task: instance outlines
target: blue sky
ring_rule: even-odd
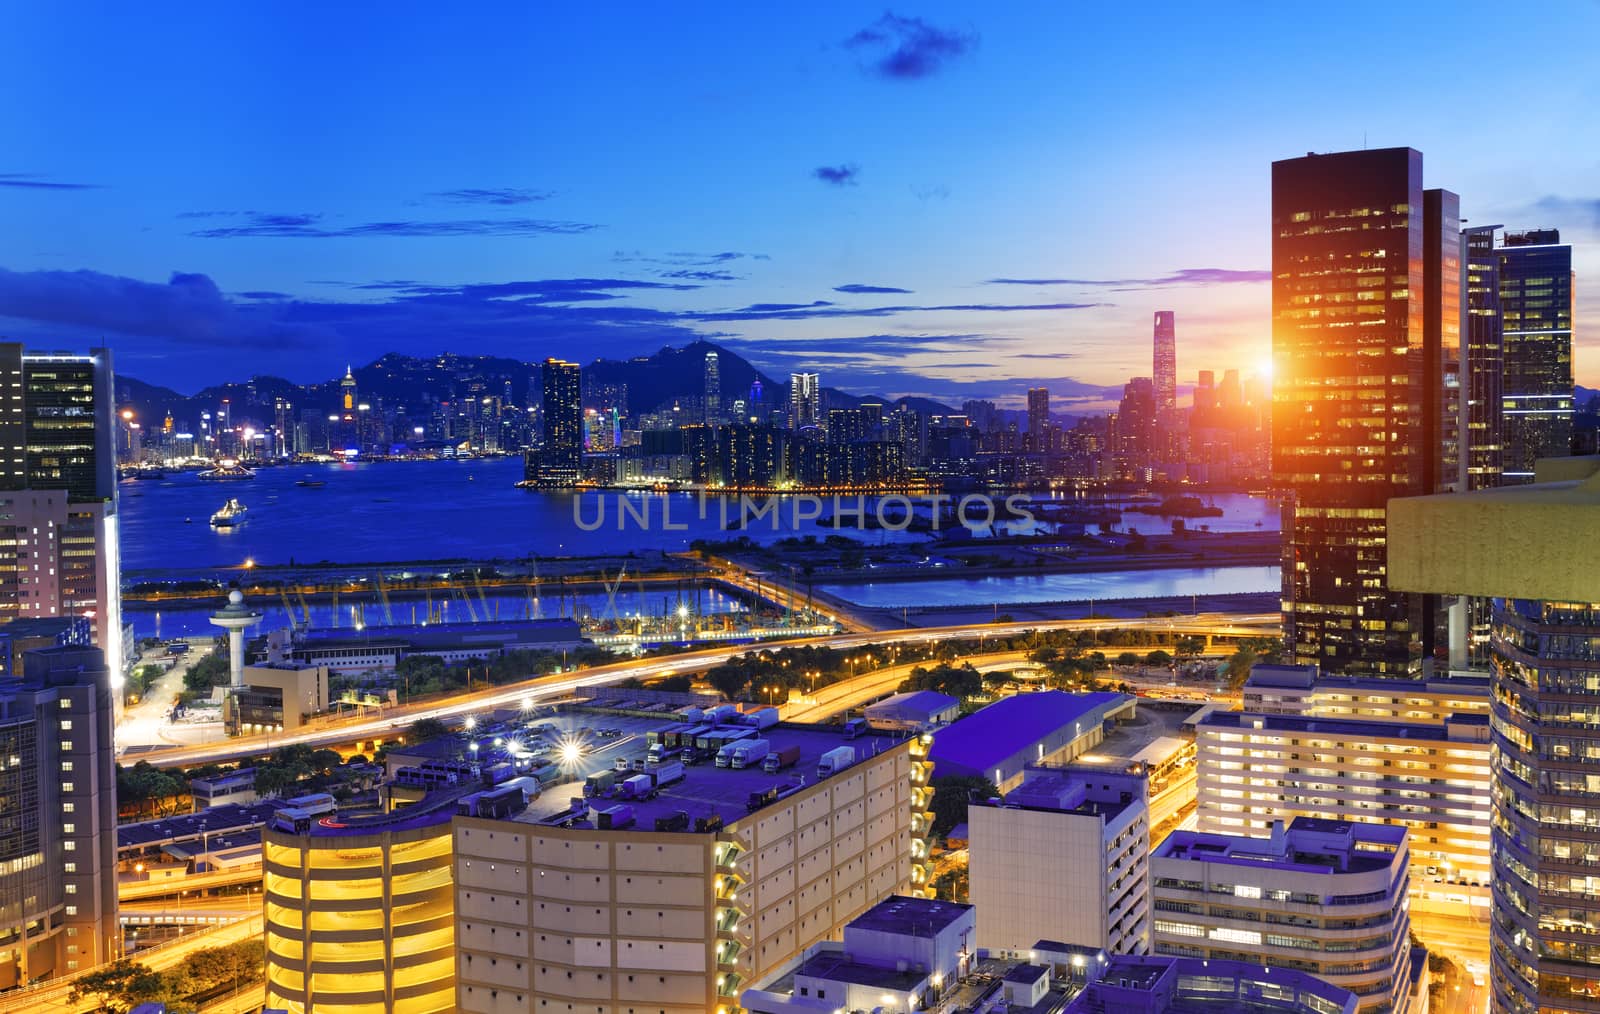
[[[1268,164],[1307,151],[1411,144],[1424,152],[1427,184],[1457,190],[1470,220],[1557,227],[1575,244],[1580,293],[1578,379],[1597,383],[1594,278],[1600,274],[1600,78],[1593,55],[1600,5],[1573,0],[1514,17],[1503,4],[1177,5],[967,5],[623,6],[482,5],[463,15],[432,5],[95,5],[14,7],[0,50],[0,322],[0,335],[51,345],[112,344],[122,372],[185,389],[259,372],[316,380],[387,351],[624,357],[705,335],[776,373],[813,366],[829,384],[876,393],[1013,399],[1032,383],[1088,398],[1148,368],[1151,311],[1178,311],[1181,377],[1205,368],[1253,370],[1268,353]]]

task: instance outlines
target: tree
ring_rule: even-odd
[[[1181,660],[1197,657],[1205,650],[1205,638],[1196,636],[1184,636],[1178,638],[1175,643],[1177,657]]]
[[[185,689],[193,694],[208,695],[213,687],[229,684],[231,677],[228,662],[219,651],[214,651],[194,662],[185,673],[183,678]]]
[[[992,780],[979,776],[956,776],[935,777],[931,783],[934,791],[930,807],[933,814],[931,833],[936,837],[943,837],[958,825],[967,821],[969,803],[974,799],[987,799],[1000,795]]]
[[[726,699],[736,699],[745,692],[751,681],[750,675],[741,668],[736,668],[731,663],[716,667],[707,674],[706,681]]]
[[[1117,655],[1115,660],[1117,665],[1128,666],[1136,665],[1139,660],[1139,656],[1135,653],[1131,651],[1123,651]]]
[[[449,728],[444,722],[437,718],[427,717],[418,720],[411,725],[409,739],[416,743],[424,742],[449,734]]]
[[[692,677],[686,674],[676,674],[656,681],[653,688],[658,690],[672,692],[686,692],[691,689],[693,682]]]
[[[124,1014],[139,1004],[158,1000],[166,991],[163,976],[142,964],[122,958],[75,978],[68,994],[68,1002],[77,1003],[85,999],[98,997],[99,1009],[107,1014]]]
[[[1034,650],[1028,656],[1031,661],[1042,664],[1048,664],[1054,662],[1062,657],[1062,652],[1060,648],[1053,645],[1045,645]]]
[[[1157,649],[1146,654],[1145,659],[1146,664],[1153,667],[1162,667],[1169,666],[1172,662],[1172,656],[1164,650]]]

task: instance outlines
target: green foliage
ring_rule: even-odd
[[[110,1014],[123,1014],[142,1003],[159,1001],[167,991],[164,977],[141,963],[119,959],[80,976],[74,980],[67,999],[73,1003],[92,998],[98,1003],[100,1011]]]
[[[247,940],[232,944],[194,951],[183,964],[164,972],[154,971],[142,963],[121,959],[77,977],[68,996],[69,1002],[78,1003],[87,999],[97,1003],[99,1011],[122,1014],[143,1003],[163,1003],[171,1014],[185,1014],[196,1009],[190,999],[221,989],[236,989],[261,979],[264,963],[264,946],[261,940]]]
[[[1277,661],[1282,650],[1282,642],[1276,638],[1250,638],[1241,640],[1236,647],[1234,653],[1226,660],[1227,684],[1230,689],[1235,690],[1242,688],[1253,666],[1259,663],[1271,664]]]
[[[692,688],[693,682],[692,677],[686,674],[678,674],[658,680],[651,685],[652,689],[671,692],[687,692]]]
[[[137,817],[159,817],[178,813],[189,797],[189,784],[185,778],[151,765],[148,761],[140,761],[130,768],[117,765],[116,788],[119,812],[125,812]]]
[[[411,742],[420,743],[449,734],[450,729],[444,722],[437,718],[428,717],[420,719],[413,723],[410,728],[408,738]]]
[[[231,679],[228,660],[220,650],[215,650],[194,662],[186,671],[183,678],[185,689],[193,694],[208,695],[212,687],[227,685]]]
[[[1153,667],[1164,667],[1172,664],[1173,659],[1171,655],[1163,650],[1157,649],[1146,654],[1145,659],[1146,664]]]
[[[959,824],[966,822],[970,802],[974,799],[986,799],[1000,795],[992,780],[979,776],[946,776],[934,778],[931,783],[934,791],[930,806],[933,816],[931,831],[935,837],[944,837]]]
[[[1134,652],[1130,651],[1122,651],[1115,657],[1116,664],[1124,666],[1130,666],[1138,664],[1139,660],[1139,656]]]
[[[941,664],[930,668],[916,667],[908,679],[901,683],[899,688],[901,692],[924,690],[931,690],[946,694],[961,700],[980,695],[983,691],[983,675],[974,667],[969,663],[959,666]]]

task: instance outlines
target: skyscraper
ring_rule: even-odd
[[[819,375],[814,373],[791,373],[790,378],[790,428],[797,430],[818,425],[820,416],[820,390]]]
[[[0,680],[0,989],[88,969],[120,955],[121,929],[117,920],[116,833],[112,679],[100,650],[72,645],[27,652],[20,679]]]
[[[1137,377],[1130,380],[1125,386],[1115,422],[1116,448],[1120,472],[1124,475],[1142,478],[1139,474],[1150,465],[1155,441],[1156,417],[1154,386],[1151,378]]]
[[[1035,450],[1042,450],[1044,440],[1049,422],[1049,391],[1045,388],[1030,388],[1027,394],[1028,432],[1033,440]]]
[[[86,355],[26,352],[18,343],[0,343],[0,416],[8,421],[0,427],[0,499],[5,523],[19,533],[13,543],[30,542],[27,552],[17,551],[15,568],[0,590],[0,614],[35,616],[77,615],[93,618],[96,644],[104,650],[107,664],[119,686],[123,653],[119,585],[120,557],[116,512],[114,385],[110,350],[97,349]],[[19,432],[22,467],[17,469]]]
[[[542,369],[542,395],[544,430],[544,443],[539,456],[538,481],[550,485],[572,485],[580,477],[583,447],[583,419],[581,389],[581,370],[578,364],[550,358],[545,360]]]
[[[1503,467],[1503,343],[1500,292],[1499,256],[1494,247],[1494,232],[1500,225],[1467,228],[1463,231],[1466,305],[1462,351],[1461,446],[1462,489],[1468,491],[1499,486]]]
[[[1175,336],[1175,313],[1169,310],[1155,311],[1154,320],[1153,377],[1157,412],[1172,411],[1176,406],[1176,380],[1177,374]]]
[[[1534,461],[1541,457],[1569,456],[1572,430],[1573,395],[1572,346],[1573,323],[1571,246],[1561,244],[1557,229],[1505,232],[1499,250],[1499,283],[1504,342],[1504,374],[1503,393],[1505,446],[1503,482],[1520,483],[1532,481]]]
[[[1421,154],[1410,148],[1395,148],[1317,155],[1275,162],[1272,167],[1273,360],[1272,467],[1274,484],[1288,494],[1283,520],[1283,604],[1286,639],[1297,663],[1318,663],[1328,671],[1395,676],[1415,675],[1433,638],[1427,596],[1390,592],[1386,582],[1385,507],[1390,498],[1431,492],[1439,464],[1431,440],[1440,430],[1428,413],[1443,409],[1432,385],[1440,384],[1441,343],[1428,341],[1424,318],[1426,232]]]
[[[709,425],[715,425],[721,418],[721,394],[719,356],[716,350],[706,353],[704,361],[704,421]]]

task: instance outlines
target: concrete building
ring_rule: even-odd
[[[263,884],[265,911],[266,1006],[310,1014],[421,1014],[455,1010],[456,923],[451,824],[460,791],[447,791],[393,813],[339,817],[326,823],[293,810],[283,810],[263,832]]]
[[[1136,699],[1129,695],[1108,692],[1078,693],[1044,691],[1005,697],[935,734],[931,755],[938,777],[961,776],[989,778],[1003,794],[1020,785],[1029,766],[1068,763],[1102,742],[1106,724],[1134,714]]]
[[[967,972],[975,958],[975,914],[973,906],[917,897],[892,896],[845,925],[842,942],[828,941],[813,945],[773,974],[743,992],[739,1001],[750,1014],[786,1014],[791,1011],[830,1014],[837,1010],[872,1010],[880,1008],[913,1011],[936,1006]]]
[[[1151,849],[1146,777],[1084,767],[1057,770],[1034,770],[1002,800],[982,802],[968,808],[969,897],[978,910],[977,942],[989,950],[1024,951],[1043,938],[1120,953],[1147,954],[1150,937],[1147,858]]]
[[[1235,961],[1164,957],[1113,956],[1101,977],[1091,982],[1066,1006],[1063,1014],[1221,1014],[1225,1012],[1249,1012],[1255,1014],[1355,1014],[1359,1009],[1357,995],[1304,972]]]
[[[286,630],[269,635],[269,657],[326,667],[337,673],[353,673],[393,669],[403,657],[419,654],[432,655],[448,663],[479,661],[515,650],[563,651],[586,645],[577,622],[566,618],[541,620],[498,620],[475,623],[449,623],[370,626],[357,630],[323,628],[300,632],[289,639]]]
[[[1485,673],[1469,671],[1415,680],[1379,679],[1322,675],[1316,665],[1255,665],[1242,691],[1242,710],[1249,712],[1439,724],[1459,715],[1489,715],[1490,681]]]
[[[73,645],[85,647],[93,645],[94,629],[93,621],[86,617],[69,615],[37,619],[20,619],[0,624],[0,676],[9,676],[22,673],[26,653],[35,649]]]
[[[1207,833],[1269,835],[1274,822],[1304,816],[1405,827],[1415,867],[1410,880],[1415,925],[1426,940],[1430,928],[1447,933],[1452,924],[1465,918],[1486,939],[1491,874],[1489,793],[1491,763],[1488,716],[1467,714],[1434,724],[1320,718],[1298,715],[1214,712],[1198,725],[1197,827]]]
[[[229,735],[292,731],[301,727],[308,718],[328,711],[329,666],[293,662],[269,662],[243,666],[240,675],[241,684],[229,692],[224,703],[224,726]]]
[[[1156,912],[1152,944],[1157,954],[1208,960],[1221,959],[1309,973],[1358,995],[1360,1012],[1405,1012],[1411,1009],[1413,963],[1407,902],[1409,862],[1405,830],[1301,817],[1267,839],[1180,831],[1167,837],[1150,858],[1151,894]]]
[[[255,767],[244,767],[234,771],[205,778],[193,778],[190,782],[190,789],[196,812],[230,804],[245,804],[255,802],[258,798],[255,788]]]
[[[960,703],[955,697],[937,692],[924,690],[897,694],[863,708],[863,715],[872,728],[888,731],[923,732],[948,724],[959,715]]]
[[[0,679],[0,989],[85,970],[121,955],[121,933],[117,917],[115,784],[113,742],[113,690],[102,652],[92,647],[65,646],[27,652],[20,678]]]
[[[848,741],[833,727],[778,726],[760,731],[771,752],[800,751],[793,767],[768,774],[760,766],[656,768],[684,779],[636,790],[612,769],[631,755],[645,740],[638,734],[574,758],[563,782],[547,786],[540,797],[515,813],[456,817],[454,850],[459,953],[457,1009],[470,1012],[560,1011],[644,1014],[733,1011],[744,987],[771,974],[811,945],[839,934],[848,923],[891,895],[923,891],[928,879],[926,836],[931,798],[926,739],[870,736]],[[607,716],[626,733],[637,720]]]
[[[1600,1012],[1600,949],[1592,942],[1600,920],[1600,898],[1593,872],[1600,859],[1600,788],[1592,772],[1600,750],[1600,728],[1593,719],[1600,704],[1600,614],[1595,575],[1600,572],[1600,543],[1588,536],[1600,521],[1600,457],[1540,459],[1532,485],[1391,501],[1391,577],[1398,588],[1493,598],[1492,846],[1494,891],[1491,978],[1497,1012]]]

